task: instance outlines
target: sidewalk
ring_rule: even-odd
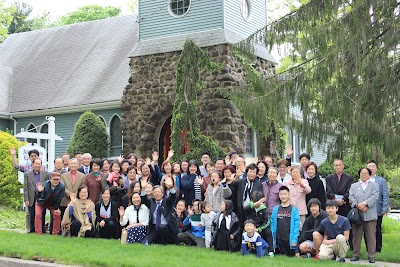
[[[25,260],[14,258],[12,258],[0,257],[0,267],[47,267],[51,266],[58,267],[78,267],[80,266],[66,265],[58,264],[54,263],[44,262],[29,260]]]
[[[376,262],[372,264],[370,263],[366,260],[361,260],[356,262],[352,262],[348,259],[346,259],[346,263],[358,265],[374,266],[383,267],[400,267],[400,263],[394,263],[388,262],[376,261]]]

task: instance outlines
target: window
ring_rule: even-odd
[[[26,132],[37,133],[37,130],[34,124],[31,124],[27,127]],[[37,142],[38,140],[36,139],[29,138],[25,141],[32,144],[39,143]]]
[[[252,13],[251,4],[251,0],[240,0],[241,11],[243,18],[247,21],[249,21],[251,18]]]
[[[175,17],[181,17],[187,14],[190,8],[191,4],[191,0],[170,0],[169,9],[170,14],[174,16]]]
[[[248,127],[247,129],[246,138],[246,143],[245,147],[246,153],[247,155],[254,156],[255,154],[255,134],[252,128]]]
[[[292,162],[297,163],[299,163],[300,149],[300,137],[298,133],[292,129],[290,128],[288,131],[288,143],[292,145],[293,154],[292,157]]]
[[[99,117],[103,123],[106,128],[107,128],[106,122],[104,118],[101,116],[99,116]]]
[[[48,132],[48,124],[46,124],[48,123],[44,124],[41,126],[40,133],[44,133],[47,134]],[[47,147],[48,141],[47,139],[41,139],[40,142],[40,146],[46,149],[47,151]]]
[[[122,152],[122,137],[121,122],[120,118],[116,115],[114,115],[110,123],[110,157],[115,157],[119,156]]]

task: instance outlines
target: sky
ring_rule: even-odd
[[[35,16],[42,14],[47,11],[50,12],[50,16],[52,20],[54,20],[70,12],[74,11],[83,6],[89,5],[110,6],[118,7],[122,10],[123,14],[128,14],[129,10],[128,6],[129,0],[85,0],[20,0],[22,1],[16,0],[16,2],[24,2],[29,4],[33,7],[33,11],[32,15]],[[10,3],[14,3],[14,0],[7,0],[6,2]]]

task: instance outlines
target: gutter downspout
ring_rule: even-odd
[[[12,115],[10,115],[10,119],[13,120],[14,124],[13,130],[13,134],[16,135],[17,133],[16,132],[17,122],[15,118],[14,119]]]

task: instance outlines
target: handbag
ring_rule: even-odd
[[[363,222],[363,218],[358,208],[354,207],[349,211],[349,212],[347,216],[348,219],[351,224],[360,225],[362,225]]]
[[[121,239],[120,237],[121,244],[127,244],[127,240],[128,232],[127,228],[123,228],[121,234]]]

